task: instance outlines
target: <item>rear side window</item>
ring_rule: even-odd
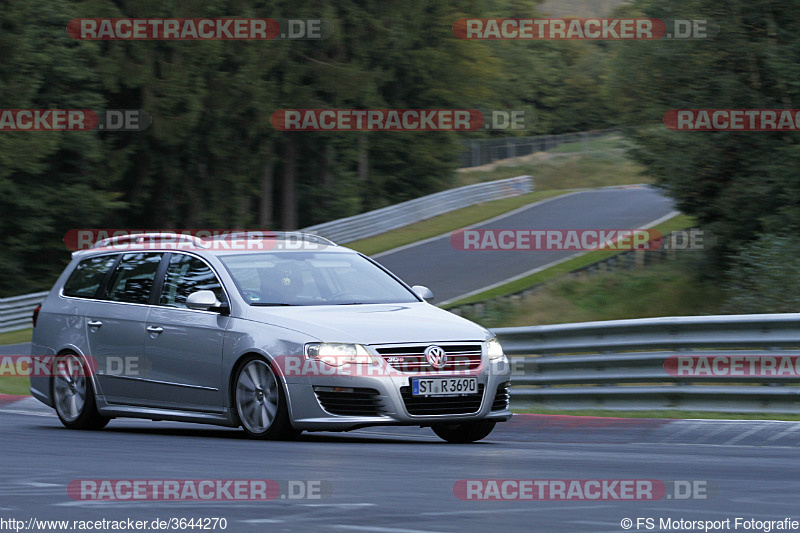
[[[65,284],[62,291],[65,296],[91,298],[95,297],[97,291],[105,276],[116,260],[116,255],[89,258],[84,260],[79,263]]]
[[[123,256],[109,283],[107,293],[108,299],[113,301],[145,304],[149,303],[149,297],[162,255],[158,253],[130,253]]]
[[[166,306],[182,308],[186,308],[186,298],[193,292],[201,290],[210,290],[214,292],[218,300],[222,300],[222,287],[211,268],[198,258],[182,254],[173,254],[170,260],[159,303]]]

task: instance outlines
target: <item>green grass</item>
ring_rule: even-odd
[[[513,412],[523,414],[565,415],[578,416],[629,418],[689,419],[725,419],[748,420],[775,420],[800,421],[800,414],[772,413],[767,412],[763,413],[710,412],[698,411],[660,410],[636,411],[596,410],[592,409],[582,410],[564,410],[542,409],[534,407],[513,409]]]
[[[515,197],[489,202],[450,212],[413,224],[369,238],[342,244],[347,247],[354,249],[367,255],[373,255],[384,251],[470,226],[532,203],[564,194],[561,190],[534,191],[535,192]]]
[[[29,395],[30,382],[28,376],[0,376],[0,394],[21,395]],[[4,333],[0,333],[0,345],[7,345],[23,343],[31,341],[32,333],[32,328]],[[28,355],[26,354],[14,354],[17,355]]]
[[[561,280],[556,283],[540,298],[532,297],[527,304],[515,310],[508,319],[508,325],[521,325],[653,317],[718,314],[725,300],[719,287],[711,282],[702,282],[694,278],[692,266],[686,262],[666,262],[639,270],[628,270],[600,274],[584,280]],[[543,313],[542,307],[546,307],[547,311]]]
[[[32,327],[27,329],[3,333],[0,333],[0,345],[6,345],[17,344],[21,343],[30,342],[32,337]]]
[[[0,394],[21,395],[25,395],[29,394],[30,382],[28,376],[0,376]],[[31,341],[32,333],[32,328],[4,333],[0,333],[0,345],[7,345],[23,343]],[[28,355],[26,354],[14,354],[17,355]]]
[[[513,177],[526,174],[534,177],[535,190],[568,189],[648,183],[652,181],[644,174],[644,167],[632,161],[619,149],[627,147],[627,143],[623,138],[616,136],[609,136],[582,143],[573,143],[562,145],[548,152],[529,155],[502,161],[479,167],[462,169],[457,173],[458,185],[464,185]],[[557,155],[562,153],[571,153],[574,155]]]
[[[26,376],[0,376],[0,394],[17,395],[30,395],[30,379]]]
[[[450,308],[461,305],[485,301],[494,298],[520,292],[537,284],[546,282],[573,271],[620,253],[614,250],[597,250],[583,254],[541,271],[508,283],[447,304],[444,308]],[[664,235],[673,231],[694,227],[695,222],[692,217],[685,215],[679,215],[653,227]]]
[[[679,257],[639,269],[621,269],[617,271],[565,277],[554,280],[540,287],[532,294],[516,301],[497,301],[488,303],[482,316],[465,316],[487,327],[506,327],[668,316],[723,314],[726,300],[723,290],[715,280],[697,278],[698,267],[692,257]]]
[[[609,152],[614,150],[627,149],[631,148],[631,143],[621,135],[617,134],[610,134],[605,136],[581,142],[569,143],[561,144],[547,152],[551,154],[581,153],[588,152]]]

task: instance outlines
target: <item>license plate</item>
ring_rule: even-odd
[[[416,378],[412,379],[412,395],[417,396],[442,396],[453,395],[474,394],[478,394],[477,379],[473,377],[465,378]]]

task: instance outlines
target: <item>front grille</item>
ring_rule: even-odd
[[[401,387],[400,391],[407,410],[410,415],[416,415],[420,416],[431,415],[462,414],[470,414],[477,413],[480,409],[483,398],[484,388],[484,384],[478,383],[478,394],[453,396],[414,396],[410,386]]]
[[[491,411],[500,411],[508,409],[510,404],[509,381],[498,386],[492,406]]]
[[[405,373],[451,373],[459,371],[473,371],[481,368],[481,344],[435,344],[444,349],[447,356],[447,363],[442,367],[434,369],[428,362],[423,351],[432,344],[423,345],[403,345],[375,347],[376,351],[395,369]]]
[[[384,412],[384,406],[377,390],[368,388],[322,387],[314,387],[314,391],[320,404],[325,411],[332,414],[348,416],[379,416]]]

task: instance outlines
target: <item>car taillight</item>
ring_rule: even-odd
[[[36,327],[38,316],[41,309],[41,304],[34,309],[32,317],[33,327]]]

